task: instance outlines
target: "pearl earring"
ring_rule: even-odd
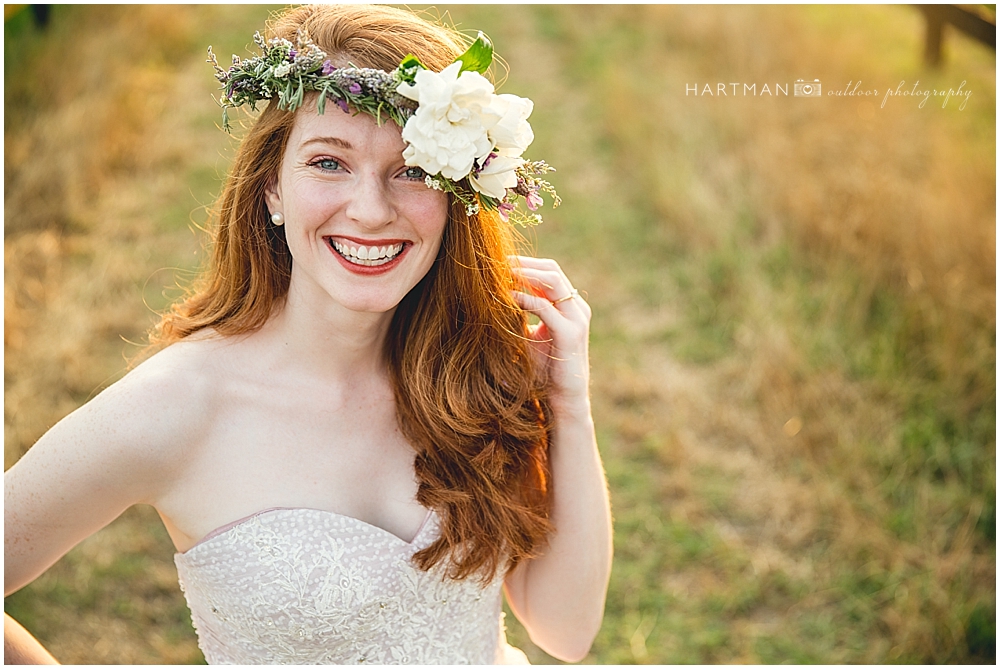
[[[284,225],[284,219],[281,213],[276,212],[271,215],[271,219],[274,225],[279,226]]]

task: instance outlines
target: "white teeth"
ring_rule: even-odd
[[[384,264],[390,261],[400,254],[404,246],[402,243],[380,247],[359,245],[355,247],[339,242],[331,240],[332,246],[342,257],[355,264],[367,266],[376,266]]]

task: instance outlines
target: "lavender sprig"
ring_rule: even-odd
[[[416,109],[416,103],[395,93],[396,88],[407,76],[398,69],[390,73],[375,69],[350,67],[336,69],[303,30],[294,46],[290,41],[278,38],[265,42],[259,32],[254,34],[254,41],[261,49],[261,55],[240,60],[236,55],[229,70],[222,69],[209,46],[208,61],[216,69],[216,77],[224,87],[219,103],[223,108],[223,128],[231,132],[228,110],[245,105],[256,111],[258,102],[277,97],[280,110],[296,111],[303,103],[306,91],[320,92],[317,104],[319,114],[324,112],[328,98],[347,112],[349,104],[360,112],[369,113],[378,119],[389,118],[402,127]]]

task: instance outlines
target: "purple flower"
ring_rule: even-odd
[[[291,49],[289,53],[289,60],[290,62],[294,62],[297,52],[295,49]]]
[[[339,97],[336,101],[337,106],[344,112],[349,114],[349,109],[346,100]]]
[[[354,81],[348,88],[349,92],[354,95],[359,95],[362,91],[361,85]]]
[[[499,204],[498,211],[499,215],[504,222],[509,222],[509,213],[515,209],[513,204],[506,202],[502,202]]]
[[[535,191],[531,191],[525,198],[526,204],[530,210],[534,211],[544,204],[542,197]]]
[[[472,172],[473,176],[478,177],[480,173],[488,167],[493,158],[497,157],[498,154],[491,152],[483,161],[482,165],[478,165],[474,160]]]
[[[323,76],[327,76],[337,69],[332,65],[330,60],[325,60],[323,63],[321,72]]]

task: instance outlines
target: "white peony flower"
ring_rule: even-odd
[[[470,182],[474,189],[488,196],[499,200],[505,196],[507,188],[514,188],[517,184],[517,176],[515,170],[526,162],[522,158],[499,155],[494,155],[478,176],[470,176]]]
[[[534,139],[532,128],[526,120],[533,110],[533,102],[529,99],[507,94],[493,95],[491,109],[500,116],[500,120],[489,132],[489,137],[501,156],[519,157]]]
[[[417,110],[404,126],[402,137],[407,144],[403,154],[407,166],[419,166],[431,175],[439,174],[457,182],[470,174],[475,159],[484,159],[494,147],[488,133],[501,119],[501,114],[491,107],[495,98],[493,85],[484,76],[472,71],[459,72],[462,63],[455,62],[438,73],[421,69],[415,74],[415,84],[402,84],[396,89],[399,94],[418,102]]]

